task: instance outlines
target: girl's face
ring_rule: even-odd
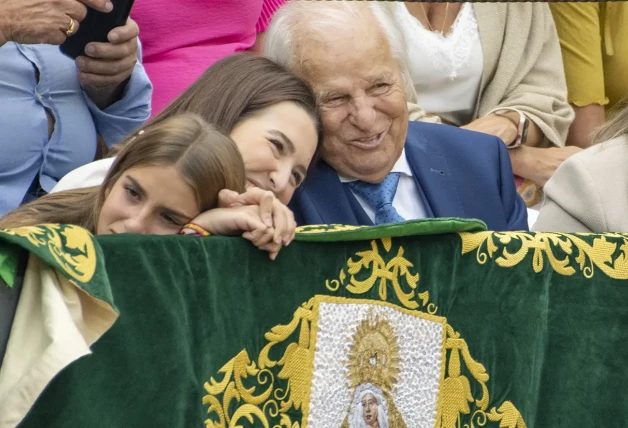
[[[244,160],[247,182],[248,187],[257,187],[272,191],[282,203],[287,204],[290,200],[295,190],[304,180],[308,167],[316,150],[317,142],[317,134],[314,120],[303,109],[293,102],[282,102],[267,108],[250,118],[243,120],[235,126],[231,133],[231,137],[235,141]]]
[[[104,203],[100,213],[96,230],[96,234],[110,234],[129,233],[162,235],[177,234],[184,225],[192,221],[200,212],[194,189],[184,180],[174,166],[142,166],[128,169],[106,193]]]

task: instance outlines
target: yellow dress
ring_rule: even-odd
[[[592,104],[605,105],[607,112],[628,94],[628,2],[603,2],[571,3],[553,2],[550,6],[556,25],[561,47],[567,82],[569,102],[577,106],[584,106]]]

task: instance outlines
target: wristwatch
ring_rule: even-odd
[[[526,142],[527,138],[529,124],[529,120],[525,114],[518,109],[510,107],[498,107],[498,108],[491,110],[486,116],[493,114],[499,115],[506,118],[510,120],[514,123],[517,128],[517,136],[512,142],[508,143],[505,142],[506,147],[509,149],[515,148],[520,146]],[[519,114],[519,119],[518,123],[511,119],[511,118],[500,113],[506,112],[507,111],[513,111]]]

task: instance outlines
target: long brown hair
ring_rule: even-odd
[[[186,112],[197,114],[226,134],[230,134],[234,127],[243,120],[254,116],[269,107],[282,102],[293,102],[305,111],[314,121],[318,136],[317,154],[322,138],[322,130],[319,110],[314,93],[305,81],[289,70],[267,58],[248,53],[240,53],[223,58],[211,66],[185,91],[159,114],[144,126],[150,126],[174,115]],[[112,155],[117,155],[121,147],[119,146],[113,150]]]
[[[613,108],[609,115],[610,119],[606,124],[601,127],[593,134],[592,139],[595,144],[610,140],[620,136],[628,134],[628,97],[613,107]]]
[[[61,223],[78,225],[95,233],[99,215],[107,193],[121,176],[129,169],[141,166],[160,166],[173,165],[195,192],[199,209],[203,212],[216,207],[219,190],[228,189],[240,192],[245,190],[245,177],[243,160],[235,144],[231,139],[196,115],[185,114],[170,117],[146,127],[141,131],[125,140],[112,167],[101,186],[84,189],[72,190],[50,194],[22,206],[0,219],[0,229],[48,223]]]

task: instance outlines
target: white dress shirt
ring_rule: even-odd
[[[393,167],[391,171],[400,173],[398,185],[393,201],[393,206],[402,217],[407,220],[421,219],[428,217],[427,213],[415,182],[413,178],[411,169],[406,157],[404,148],[401,155]],[[362,197],[352,192],[371,221],[375,224],[375,210]],[[358,180],[345,177],[339,175],[340,181],[345,183]]]

